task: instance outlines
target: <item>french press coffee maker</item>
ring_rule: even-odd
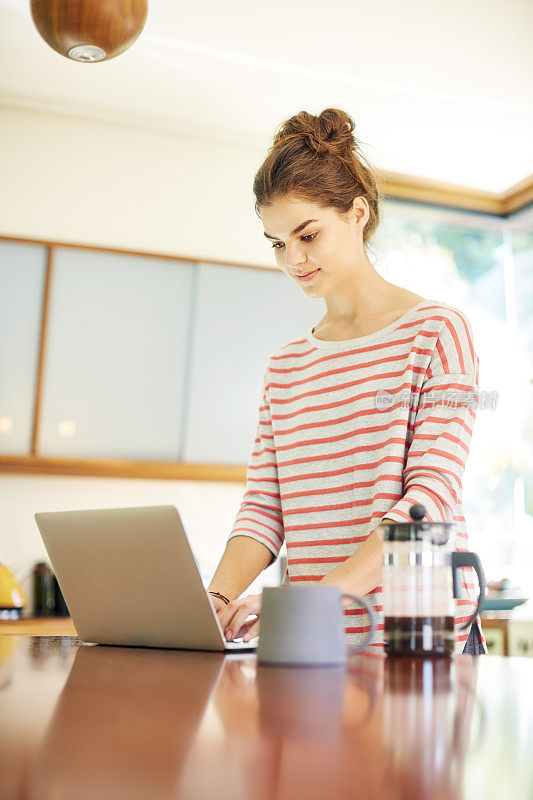
[[[461,598],[459,568],[469,566],[475,569],[479,583],[479,595],[474,613],[459,629],[463,630],[471,624],[483,606],[485,594],[485,577],[478,554],[453,550],[450,535],[454,523],[424,521],[426,510],[422,504],[413,504],[409,510],[412,522],[384,524],[383,555],[383,605],[385,649],[388,654],[417,656],[452,655],[455,643],[454,626],[455,599]]]

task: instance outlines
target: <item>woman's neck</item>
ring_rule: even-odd
[[[350,271],[349,275],[330,292],[324,296],[327,312],[323,321],[329,324],[350,324],[362,319],[388,313],[403,300],[401,295],[405,295],[405,301],[410,293],[400,287],[390,283],[378,274],[365,254],[356,266]]]

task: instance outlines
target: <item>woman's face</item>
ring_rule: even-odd
[[[355,197],[353,210],[343,216],[333,207],[324,208],[314,203],[291,197],[275,199],[271,205],[259,207],[265,235],[273,248],[278,266],[311,297],[323,297],[346,279],[352,273],[360,259],[366,257],[363,245],[363,229],[369,215],[368,204],[364,197]],[[315,272],[305,281],[297,276]]]

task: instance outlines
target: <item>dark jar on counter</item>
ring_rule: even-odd
[[[55,610],[55,597],[54,576],[52,570],[49,565],[44,562],[40,562],[35,565],[33,572],[33,598],[34,616],[39,617],[45,617],[54,616]]]

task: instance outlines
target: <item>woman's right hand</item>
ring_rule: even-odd
[[[212,595],[210,597],[214,605],[225,637],[228,641],[242,637],[245,642],[259,635],[259,616],[261,609],[262,595],[258,594],[236,599],[227,604],[219,598]],[[250,615],[257,615],[248,621],[246,621]]]

